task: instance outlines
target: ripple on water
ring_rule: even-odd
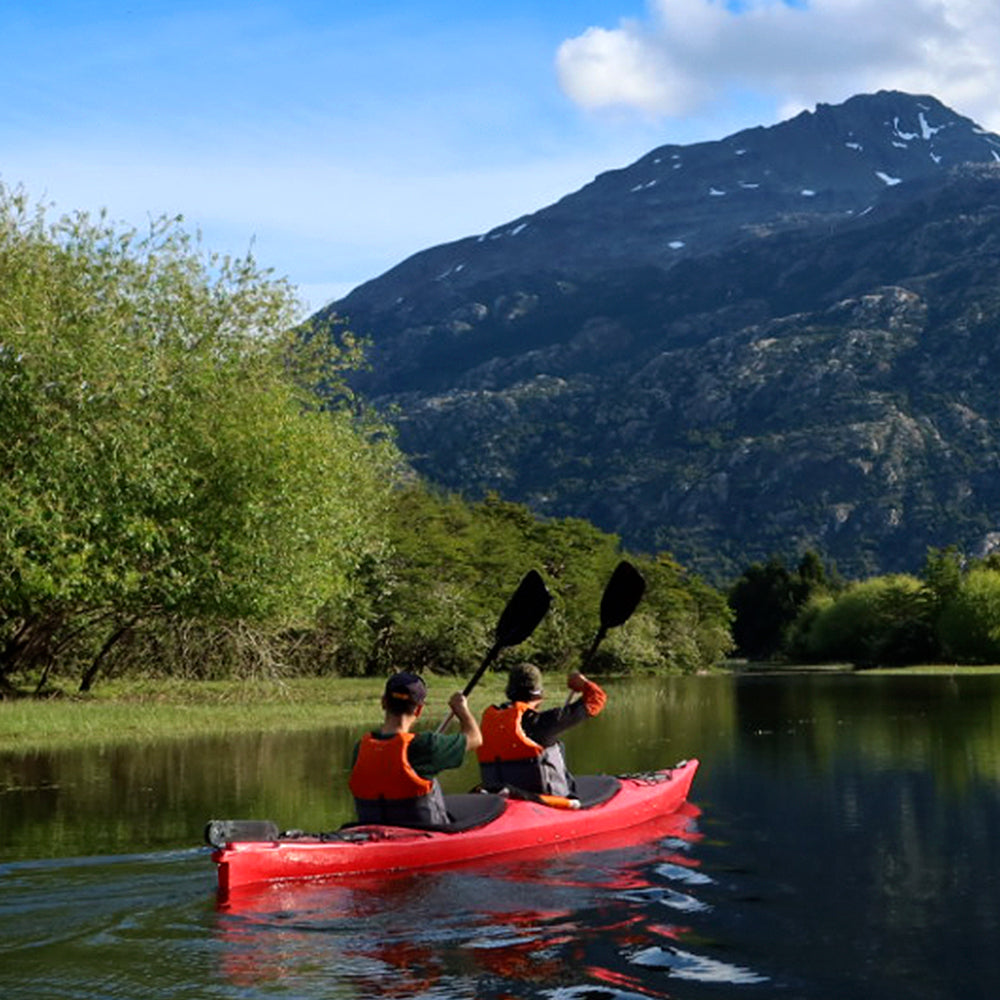
[[[215,896],[207,851],[36,862],[5,866],[0,904],[0,992],[5,1000],[80,1000],[234,998],[250,1000],[292,995],[301,1000],[347,994],[362,1000],[402,998],[557,1000],[623,1000],[685,997],[678,989],[718,989],[767,981],[742,963],[726,964],[714,943],[713,912],[730,892],[700,868],[692,833],[607,851],[528,859],[497,859],[494,863],[400,877],[271,885],[227,901]]]
[[[768,977],[755,973],[751,970],[677,948],[667,948],[656,946],[639,950],[628,959],[632,964],[648,968],[656,968],[669,970],[671,976],[682,979],[721,984],[744,985],[766,982]]]
[[[0,898],[0,994],[5,998],[109,1000],[113,998],[185,996],[191,963],[205,965],[204,955],[197,953],[206,939],[204,919],[211,914],[202,850],[21,862],[4,865]]]

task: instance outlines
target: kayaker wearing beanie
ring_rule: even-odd
[[[367,733],[356,746],[349,786],[354,796],[359,822],[412,826],[438,825],[449,823],[444,797],[436,776],[440,771],[461,766],[467,750],[477,749],[482,741],[480,730],[463,694],[457,691],[449,700],[449,707],[459,721],[460,732],[456,734],[412,733],[411,729],[423,711],[427,690],[423,680],[414,673],[400,672],[388,678],[381,701],[385,716],[381,728]]]
[[[510,786],[532,792],[556,796],[572,796],[575,790],[573,778],[566,765],[563,747],[558,738],[561,733],[600,712],[606,703],[606,693],[597,685],[576,670],[568,675],[567,687],[583,696],[568,706],[538,712],[543,693],[541,672],[533,664],[524,663],[514,666],[509,673],[505,703],[487,708],[481,723],[483,743],[477,751],[483,787],[490,791]]]

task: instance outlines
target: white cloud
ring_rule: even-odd
[[[609,105],[627,105],[655,114],[679,115],[710,96],[710,89],[696,76],[672,60],[662,46],[637,23],[632,22],[615,31],[592,26],[581,37],[562,44],[558,57],[560,80],[566,92],[574,101],[587,108],[596,108]]]
[[[736,5],[717,0],[650,0],[647,20],[623,20],[614,28],[593,27],[559,46],[555,63],[563,91],[584,109],[632,108],[647,114],[678,117],[704,112],[742,88],[769,97],[781,113],[813,106],[819,101],[839,102],[856,93],[892,89],[931,94],[990,129],[1000,130],[1000,58],[1000,7],[995,0],[811,0],[791,3],[786,0],[744,0]]]

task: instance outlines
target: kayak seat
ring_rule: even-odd
[[[514,799],[532,801],[555,808],[568,808],[585,810],[607,802],[617,794],[621,787],[621,781],[614,776],[604,775],[585,775],[574,778],[574,794],[568,797],[560,796],[548,796],[511,785],[504,786],[499,793]]]
[[[448,832],[458,832],[487,824],[500,816],[506,808],[506,800],[501,796],[482,793],[466,793],[464,794],[445,794],[445,800],[451,822],[443,829]]]
[[[506,799],[499,795],[480,793],[465,793],[461,794],[445,794],[444,798],[450,822],[442,824],[392,824],[398,827],[428,832],[438,832],[455,833],[485,825],[499,817],[506,808]],[[372,826],[372,824],[363,824],[355,821],[343,824],[339,830],[344,831]]]
[[[621,787],[621,783],[617,777],[610,775],[583,775],[575,777],[575,795],[579,799],[581,809],[590,808],[608,801],[616,795]]]

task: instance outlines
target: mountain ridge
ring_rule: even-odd
[[[764,204],[747,203],[737,216],[747,225],[788,226],[826,213],[848,214],[869,210],[871,198],[905,180],[912,181],[962,162],[1000,158],[1000,139],[929,96],[912,97],[890,90],[870,96],[859,95],[838,106],[823,104],[776,125],[747,128],[722,139],[687,145],[661,145],[627,166],[602,172],[591,182],[534,213],[522,215],[482,233],[419,251],[372,281],[365,282],[327,310],[384,299],[398,277],[410,285],[423,280],[463,288],[500,270],[508,272],[510,241],[521,237],[513,251],[516,258],[562,271],[607,267],[609,250],[614,260],[668,266],[685,257],[717,248],[717,243],[693,244],[684,241],[685,231],[700,222],[704,236],[706,214],[715,210],[719,200],[737,192]],[[618,223],[640,221],[650,241],[623,240],[619,226],[596,244],[575,238],[580,231],[590,237],[611,212]],[[534,235],[553,236],[560,254],[553,260],[551,239],[544,239],[544,256],[532,257]],[[477,254],[474,264],[461,259],[465,253]]]
[[[734,574],[750,559],[815,547],[852,573],[915,568],[927,546],[956,543],[981,551],[996,542],[988,496],[1000,489],[1000,454],[992,442],[1000,418],[981,373],[998,359],[1000,228],[1000,139],[931,98],[882,91],[693,147],[661,146],[622,170],[608,172],[545,209],[475,237],[421,251],[313,318],[319,326],[345,316],[354,332],[373,337],[372,371],[355,382],[375,406],[396,412],[400,442],[418,470],[443,486],[473,494],[494,489],[545,514],[585,516],[635,548],[666,548],[711,578]]]

